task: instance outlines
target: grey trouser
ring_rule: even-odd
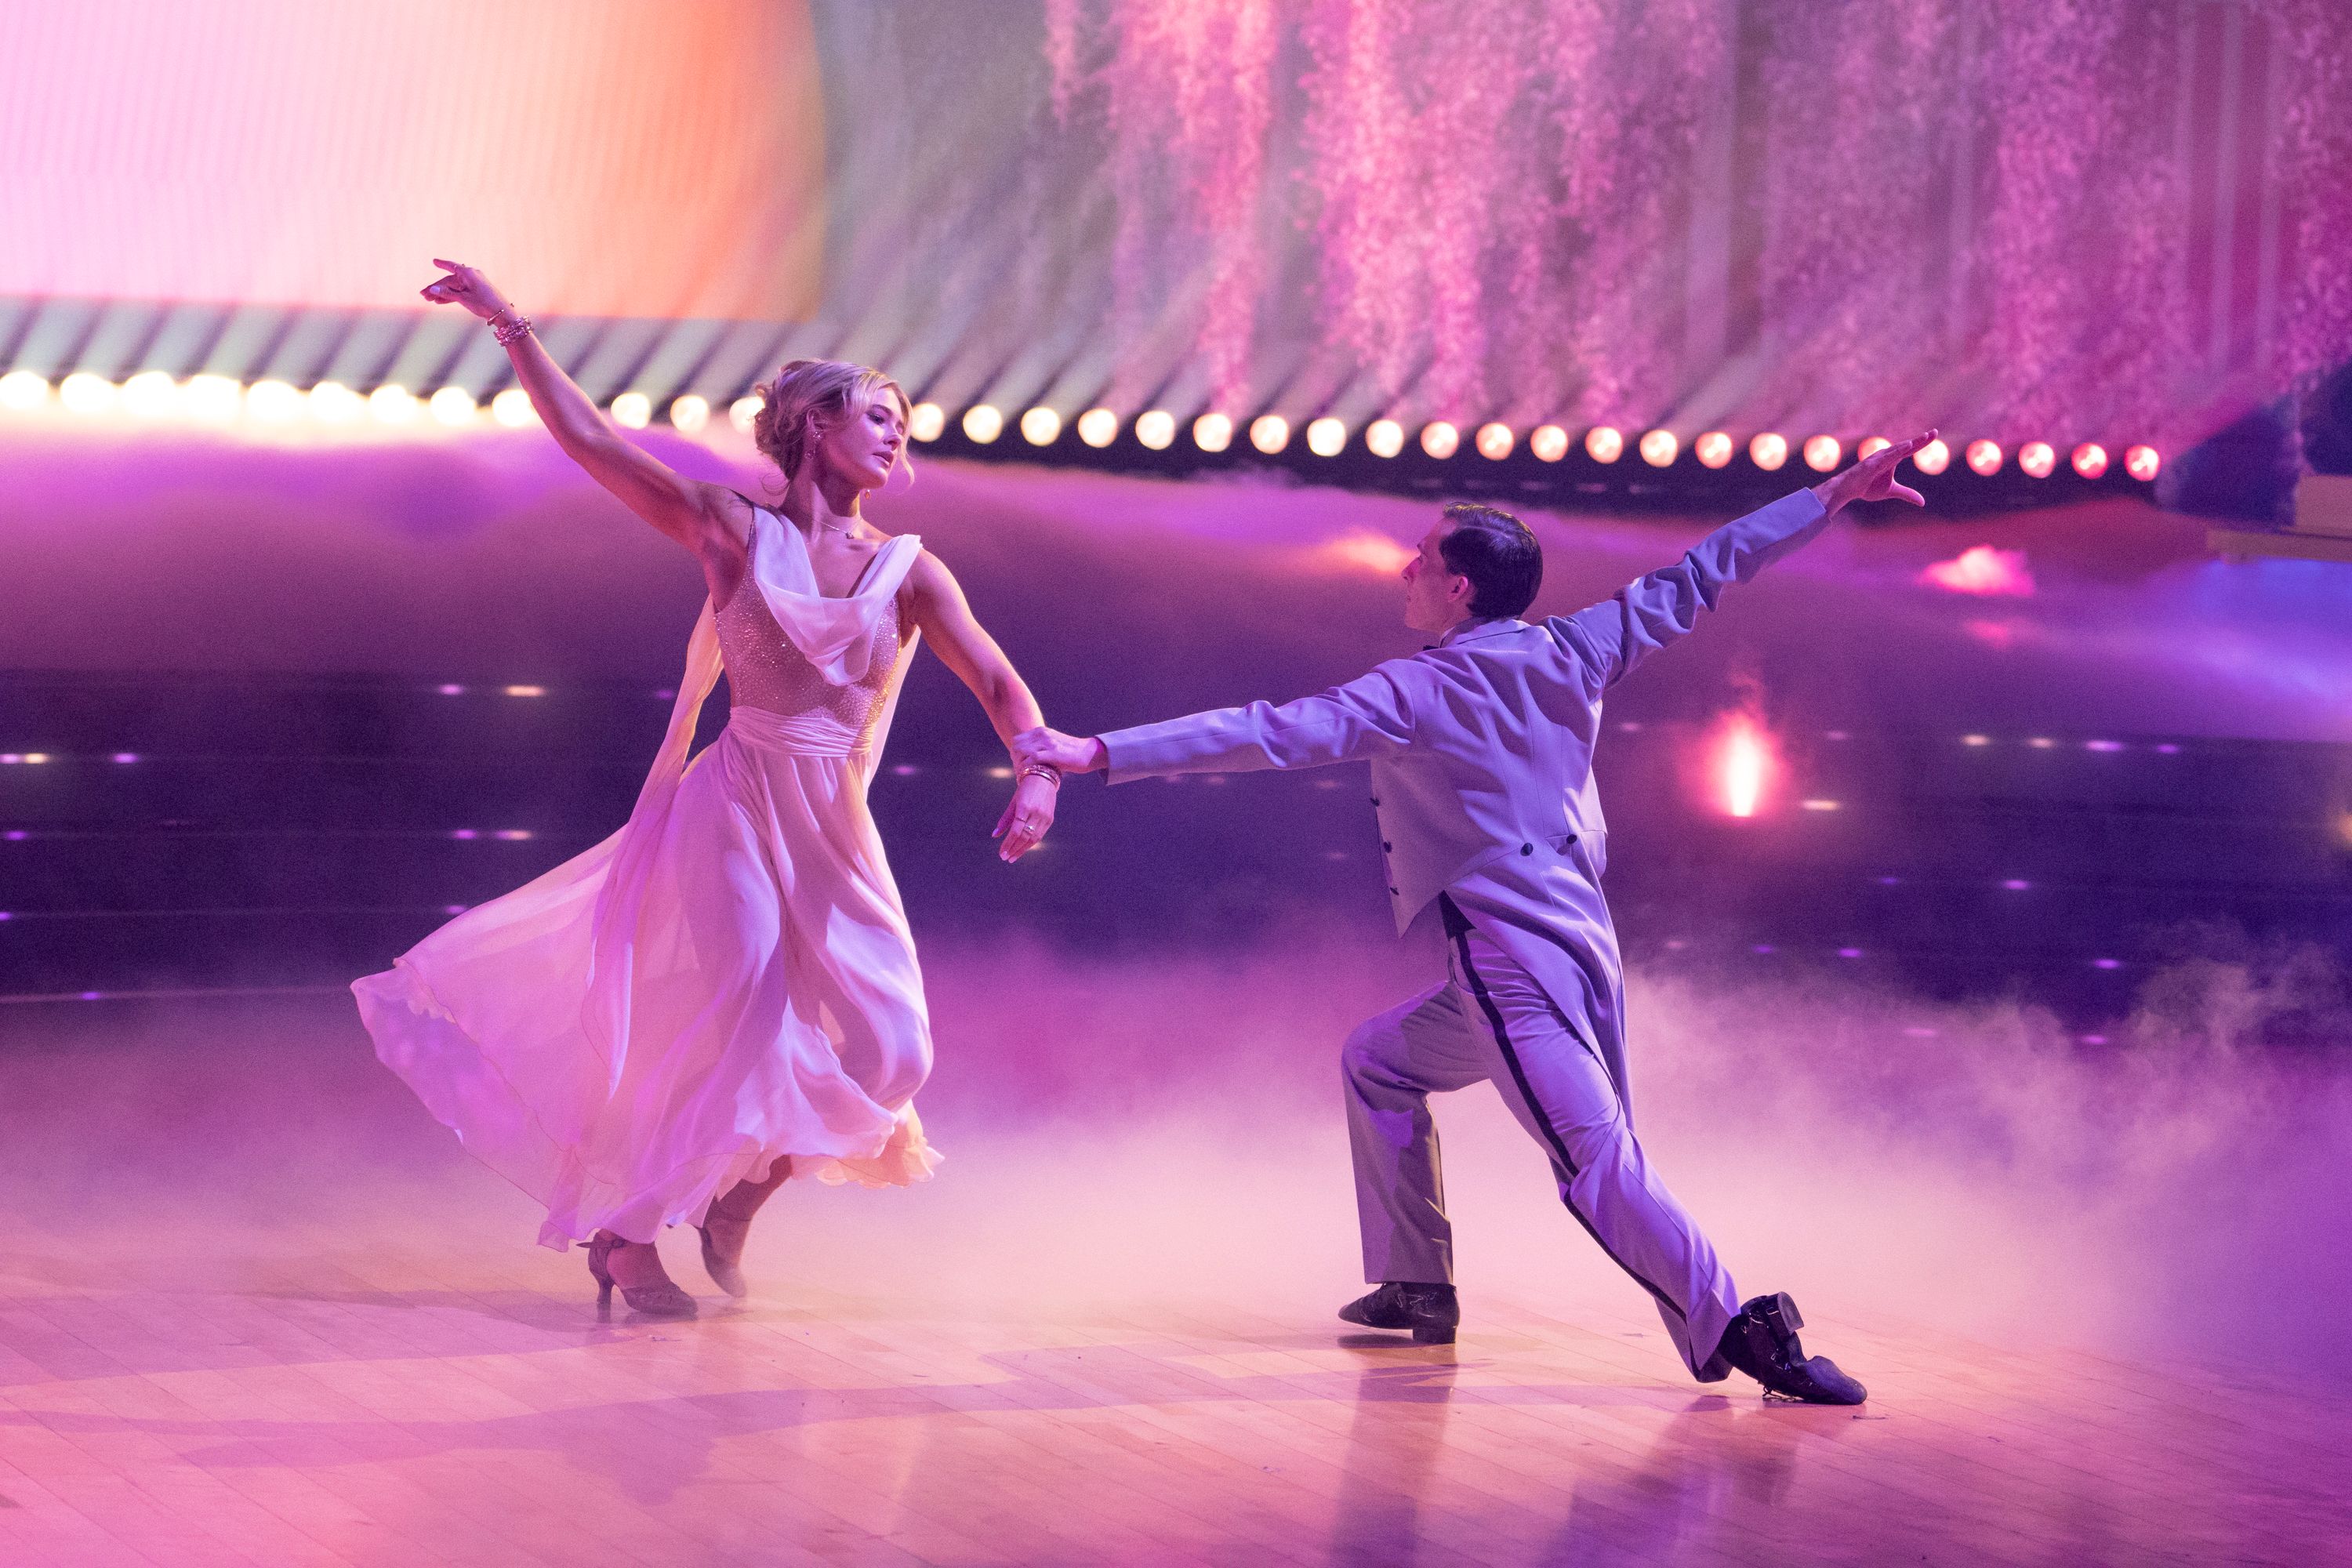
[[[1426,1097],[1489,1079],[1551,1161],[1563,1203],[1608,1255],[1653,1297],[1680,1354],[1701,1381],[1717,1381],[1728,1370],[1713,1353],[1740,1302],[1735,1285],[1706,1237],[1650,1167],[1624,1116],[1618,1088],[1570,1019],[1499,946],[1457,919],[1450,921],[1448,981],[1360,1026],[1345,1044],[1343,1066],[1367,1281],[1452,1282],[1452,1236],[1444,1205],[1438,1144]]]

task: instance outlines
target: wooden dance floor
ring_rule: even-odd
[[[1765,1405],[1748,1384],[1706,1392],[1676,1378],[1654,1321],[1487,1307],[1452,1349],[1349,1340],[1332,1321],[1196,1308],[940,1315],[806,1290],[709,1308],[696,1323],[596,1322],[577,1255],[363,1245],[346,1236],[246,1255],[236,1227],[162,1237],[149,1255],[47,1247],[0,1265],[0,1563],[32,1564],[1355,1563],[2314,1563],[2352,1560],[2343,1398],[2066,1353],[2018,1354],[1891,1323],[1816,1321],[1817,1340],[1869,1379],[1874,1398],[1862,1412]]]

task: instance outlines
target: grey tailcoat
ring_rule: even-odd
[[[1577,614],[1532,624],[1511,618],[1464,624],[1435,647],[1393,660],[1320,694],[1277,706],[1261,701],[1102,734],[1110,783],[1175,773],[1302,768],[1368,760],[1393,915],[1400,933],[1442,891],[1539,983],[1585,1044],[1601,1055],[1631,1117],[1624,1063],[1622,969],[1615,934],[1600,884],[1606,863],[1606,828],[1591,771],[1606,689],[1651,653],[1689,632],[1723,591],[1818,534],[1828,518],[1811,490],[1801,490],[1717,529],[1675,562]]]

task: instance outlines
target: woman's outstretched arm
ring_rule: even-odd
[[[500,330],[520,385],[530,397],[535,412],[563,451],[640,518],[702,556],[714,531],[731,539],[727,520],[742,505],[730,490],[682,477],[621,435],[528,330],[514,329],[523,318],[477,268],[436,258],[446,274],[420,292],[435,303],[456,303]]]
[[[956,579],[936,557],[924,551],[909,574],[915,625],[929,637],[940,657],[977,697],[1010,754],[1015,736],[1043,724],[1042,713],[1034,697],[999,646],[976,619]],[[1053,770],[1024,764],[1016,755],[1017,776],[1013,798],[996,827],[1001,858],[1010,863],[1035,846],[1053,824],[1059,780]]]

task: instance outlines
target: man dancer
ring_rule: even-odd
[[[1394,914],[1401,933],[1433,899],[1449,941],[1447,981],[1357,1028],[1342,1053],[1367,1279],[1378,1288],[1340,1310],[1343,1321],[1451,1343],[1460,1321],[1428,1094],[1490,1079],[1550,1158],[1564,1204],[1605,1251],[1654,1299],[1678,1352],[1702,1383],[1742,1370],[1775,1394],[1812,1403],[1858,1405],[1865,1390],[1826,1358],[1804,1355],[1794,1303],[1783,1293],[1741,1300],[1709,1242],[1650,1168],[1631,1127],[1622,1040],[1623,1003],[1618,947],[1601,887],[1606,834],[1590,769],[1605,690],[1647,655],[1690,630],[1724,589],[1808,541],[1850,501],[1925,498],[1895,479],[1895,466],[1935,437],[1930,430],[1716,531],[1677,562],[1574,616],[1531,625],[1520,619],[1541,581],[1541,549],[1519,520],[1484,505],[1450,505],[1403,570],[1407,624],[1437,643],[1322,694],[1277,707],[1261,702],[1080,739],[1041,728],[1015,740],[1022,764],[1108,773],[1111,783],[1171,773],[1300,768],[1368,759]]]

